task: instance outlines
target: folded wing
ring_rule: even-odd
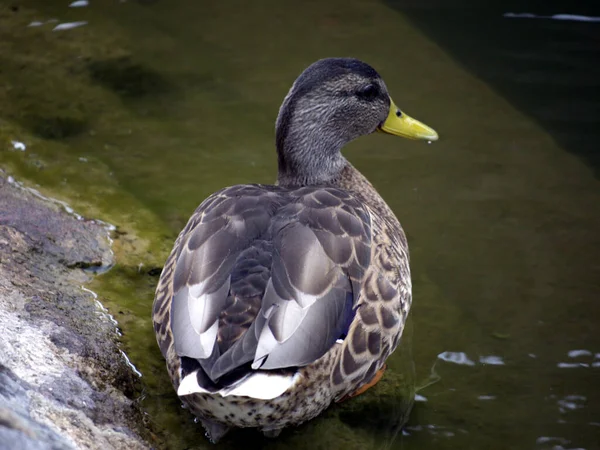
[[[360,284],[370,260],[370,216],[350,193],[334,188],[303,188],[294,190],[251,185],[231,187],[213,195],[202,204],[191,220],[175,267],[171,325],[178,356],[196,359],[210,379],[216,383],[236,371],[265,370],[307,365],[319,358],[340,338],[344,336],[354,315]]]

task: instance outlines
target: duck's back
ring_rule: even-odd
[[[371,260],[371,216],[367,207],[350,192],[336,187],[306,187],[294,189],[260,185],[242,185],[226,188],[210,196],[199,206],[180,235],[161,275],[153,310],[156,334],[163,356],[174,350],[182,362],[183,376],[192,371],[198,371],[199,384],[208,391],[217,390],[240,379],[253,370],[280,369],[307,365],[319,358],[347,333],[355,313],[362,280]]]

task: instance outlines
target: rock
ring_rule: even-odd
[[[146,441],[150,436],[144,429],[143,415],[132,398],[136,393],[138,378],[120,350],[115,322],[95,299],[95,295],[83,287],[92,275],[83,268],[95,269],[108,266],[113,262],[106,228],[100,223],[80,218],[64,211],[64,205],[47,201],[37,194],[3,178],[0,173],[0,449],[71,449],[80,448],[103,449],[119,448],[140,449],[149,447]]]

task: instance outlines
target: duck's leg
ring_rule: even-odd
[[[282,430],[282,428],[278,428],[276,429],[267,429],[269,430],[263,429],[262,431],[265,437],[270,438],[274,438],[278,437]]]
[[[205,430],[207,438],[215,445],[223,436],[229,432],[231,428],[225,425],[205,419],[199,417],[199,419]]]
[[[363,385],[355,391],[345,396],[337,402],[338,403],[351,398],[358,396],[377,384],[382,378],[387,366],[385,363],[374,375],[370,381]]]

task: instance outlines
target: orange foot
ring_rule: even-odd
[[[380,370],[377,372],[375,374],[369,382],[363,385],[355,391],[345,396],[337,402],[341,402],[343,401],[357,396],[362,394],[370,388],[374,386],[380,381],[383,376],[385,370],[386,370],[387,366],[385,363]]]

